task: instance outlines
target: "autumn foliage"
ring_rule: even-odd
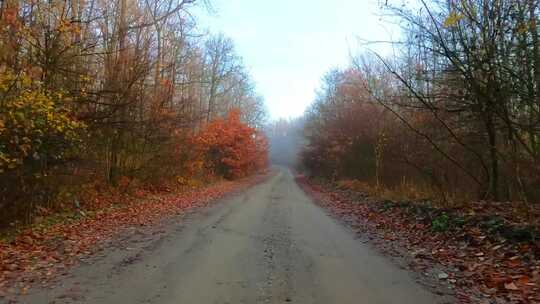
[[[223,35],[208,35],[200,33],[191,11],[197,1],[189,0],[112,1],[90,2],[71,0],[23,1],[2,1],[0,5],[0,229],[21,227],[33,222],[43,208],[51,213],[69,211],[79,205],[84,208],[96,206],[94,194],[135,192],[140,189],[169,190],[184,187],[204,186],[222,177],[232,178],[249,174],[264,163],[264,141],[255,130],[261,128],[266,117],[264,102],[235,48],[233,41]],[[236,108],[242,111],[240,123],[240,114],[221,120],[229,111]]]
[[[533,242],[529,233],[523,228],[520,217],[512,212],[520,203],[500,203],[480,202],[472,203],[467,209],[442,209],[405,200],[395,201],[366,196],[365,193],[357,192],[353,183],[340,183],[336,185],[316,182],[303,176],[297,176],[297,182],[318,204],[346,222],[349,227],[364,238],[368,238],[377,249],[406,261],[408,266],[417,272],[447,284],[454,290],[457,303],[540,303],[540,268],[538,263],[540,244]],[[540,209],[536,208],[532,212],[538,217]],[[435,276],[430,270],[436,270]]]
[[[41,282],[47,282],[65,273],[70,266],[77,264],[80,257],[86,256],[103,248],[107,241],[121,233],[126,233],[126,228],[156,225],[165,219],[181,214],[184,210],[208,206],[227,194],[241,191],[264,178],[264,174],[252,179],[244,179],[233,181],[222,181],[209,186],[180,193],[164,193],[147,197],[142,195],[117,197],[102,197],[103,201],[97,202],[95,207],[99,207],[74,216],[69,221],[45,222],[20,232],[15,238],[10,241],[0,240],[0,298],[6,295],[6,290],[24,294],[32,283]]]
[[[71,117],[67,104],[65,96],[62,92],[51,92],[47,90],[37,90],[31,86],[31,79],[24,74],[17,76],[9,72],[4,72],[0,77],[0,106],[0,173],[32,162],[37,163],[42,159],[49,159],[50,163],[60,160],[68,155],[67,151],[79,143],[79,131],[84,129],[84,124]],[[14,94],[9,86],[17,86],[20,90]]]
[[[242,122],[241,117],[241,111],[238,109],[232,109],[225,118],[219,118],[214,120],[207,125],[191,139],[194,146],[195,156],[192,162],[192,168],[203,169],[212,174],[225,177],[229,179],[243,177],[263,168],[267,165],[267,142],[265,137],[257,130]]]
[[[356,179],[383,188],[414,190],[416,198],[434,197],[448,203],[475,200],[538,202],[540,198],[540,131],[540,46],[538,17],[540,12],[540,1],[506,1],[498,2],[478,0],[456,1],[433,0],[420,2],[420,10],[414,5],[398,5],[387,1],[382,7],[384,13],[403,23],[403,34],[392,55],[376,54],[367,50],[353,57],[349,66],[344,69],[331,71],[324,79],[316,101],[308,112],[306,132],[310,143],[304,154],[304,164],[312,174],[335,179]]]

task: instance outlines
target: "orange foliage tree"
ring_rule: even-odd
[[[268,146],[266,137],[260,132],[254,128],[248,125],[241,120],[241,111],[238,109],[232,109],[225,118],[218,118],[212,121],[193,137],[192,141],[196,155],[193,163],[198,165],[197,167],[217,176],[222,176],[229,179],[240,178],[253,173],[266,167],[268,162],[267,152]]]

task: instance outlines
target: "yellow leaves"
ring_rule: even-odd
[[[62,19],[60,22],[59,26],[57,27],[57,31],[61,33],[62,33],[66,32],[71,31],[71,22],[68,20]]]
[[[26,87],[28,87],[32,85],[32,80],[31,78],[26,76],[27,75],[24,75],[20,77],[20,81],[21,81],[23,86]]]
[[[519,34],[525,34],[530,31],[535,30],[535,28],[530,22],[526,23],[522,23],[524,22],[517,24],[516,32]]]
[[[5,73],[0,73],[0,93],[3,93],[7,91],[11,86],[16,78],[14,74],[7,72],[3,72]]]
[[[464,17],[462,14],[454,11],[449,14],[449,15],[445,20],[443,24],[446,28],[457,26],[457,25]]]
[[[73,22],[70,20],[62,19],[58,25],[56,29],[61,35],[65,44],[68,45],[72,44],[73,42],[72,38],[81,34],[81,29],[78,24]]]
[[[18,163],[18,159],[10,157],[9,157],[4,153],[0,151],[0,173],[4,172],[6,170],[3,168],[12,169],[16,168]]]
[[[89,83],[93,81],[92,77],[91,77],[88,75],[80,75],[80,80],[83,82]]]
[[[50,92],[39,88],[39,86],[34,86],[30,78],[24,75],[14,78],[8,73],[0,73],[0,89],[7,85],[14,88],[2,96],[2,108],[0,108],[0,170],[15,169],[33,156],[33,159],[39,159],[41,155],[54,155],[59,158],[65,155],[64,150],[75,145],[80,142],[78,135],[80,130],[84,129],[85,125],[70,117],[67,105],[69,99],[64,92]],[[17,81],[14,86],[12,81]]]

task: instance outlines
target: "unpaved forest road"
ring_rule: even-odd
[[[153,303],[198,304],[277,303],[366,304],[389,303],[433,304],[442,302],[441,298],[431,293],[415,282],[409,274],[355,238],[353,234],[327,215],[302,192],[287,169],[275,168],[278,172],[266,181],[234,197],[169,223],[161,234],[137,232],[125,241],[127,249],[106,249],[102,257],[77,268],[56,287],[46,290],[31,292],[18,303],[107,303],[116,304]]]

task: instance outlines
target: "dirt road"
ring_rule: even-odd
[[[55,287],[45,290],[32,291],[19,301],[23,303],[187,303],[191,304],[283,303],[329,303],[348,304],[404,303],[425,304],[441,303],[441,299],[415,282],[411,275],[377,253],[368,245],[364,244],[312,202],[298,187],[289,171],[278,167],[278,172],[267,181],[209,208],[188,214],[152,231],[132,230],[124,240],[117,240],[114,247],[105,249],[101,255],[76,268]]]

